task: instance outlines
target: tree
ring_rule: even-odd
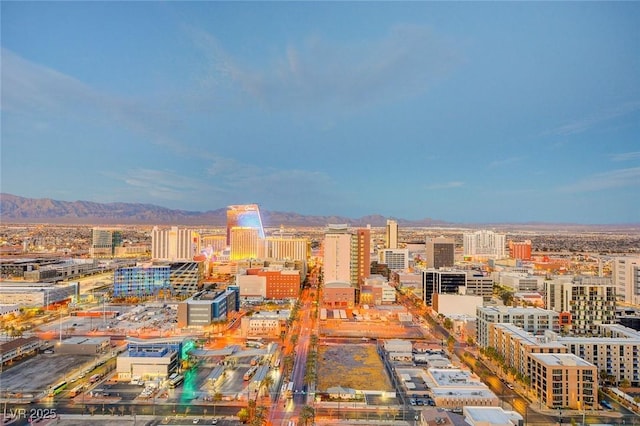
[[[300,414],[300,421],[301,419],[303,425],[306,426],[308,421],[313,419],[315,415],[315,411],[314,408],[308,405],[306,405],[302,407]]]
[[[452,337],[454,336],[450,336],[447,338],[447,342],[448,350],[451,352],[453,352],[455,343],[455,338]]]
[[[271,396],[270,395],[270,390],[274,383],[274,381],[271,375],[267,374],[262,381],[260,385],[260,390],[264,389],[267,391],[267,395]]]
[[[238,411],[237,415],[240,421],[240,422],[245,423],[247,422],[249,418],[249,414],[247,409],[245,408],[243,408]]]
[[[445,318],[443,324],[444,328],[450,331],[453,329],[453,321],[449,318]]]

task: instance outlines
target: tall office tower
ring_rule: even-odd
[[[323,248],[324,254],[323,266],[324,282],[326,283],[338,281],[345,282],[351,282],[351,235],[346,224],[329,224],[325,232]]]
[[[464,233],[463,238],[464,255],[499,259],[505,257],[505,235],[496,233],[492,231],[481,230],[471,233]]]
[[[90,256],[96,258],[105,257],[110,258],[115,256],[116,247],[121,247],[123,243],[123,239],[122,232],[118,230],[103,228],[92,228],[92,243],[90,249]]]
[[[231,229],[235,227],[252,228],[258,230],[258,237],[263,240],[265,237],[262,221],[258,205],[254,204],[249,204],[247,205],[232,205],[227,207],[227,245],[231,245]]]
[[[526,240],[521,242],[516,242],[510,240],[508,244],[509,250],[509,254],[512,259],[531,260],[532,248],[532,244],[530,240]]]
[[[594,334],[600,324],[615,324],[616,293],[609,277],[576,276],[573,281],[561,280],[554,280],[545,282],[545,288],[546,308],[561,313],[570,313],[570,328],[574,334]]]
[[[612,267],[612,278],[616,291],[618,299],[623,302],[634,305],[640,305],[640,257],[618,257],[613,260]]]
[[[264,242],[265,247],[264,252],[264,257],[268,259],[289,260],[294,260],[305,261],[311,256],[311,250],[310,241],[304,238],[282,237],[267,237]]]
[[[198,233],[191,229],[174,226],[168,229],[161,229],[155,225],[152,231],[152,259],[158,260],[177,261],[186,261],[193,260],[194,256],[200,252],[200,237]]]
[[[433,268],[438,269],[444,267],[450,267],[454,266],[455,242],[453,238],[446,238],[444,236],[433,238],[426,237],[426,264],[427,268]]]
[[[262,257],[259,248],[259,230],[252,227],[234,227],[230,229],[231,251],[230,258],[231,260],[254,259]]]
[[[386,233],[385,248],[390,249],[394,249],[398,248],[398,223],[394,220],[387,220],[386,229]]]
[[[441,271],[433,269],[422,270],[422,280],[423,300],[426,306],[432,306],[433,294],[461,294],[461,288],[466,288],[467,279],[467,275],[465,271]]]
[[[369,228],[358,228],[352,240],[356,244],[351,254],[354,258],[354,262],[352,262],[352,284],[356,284],[360,287],[364,282],[364,280],[370,276],[371,262],[370,252],[371,246],[371,234]]]

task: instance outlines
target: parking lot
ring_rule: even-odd
[[[5,366],[1,375],[2,391],[7,393],[7,396],[18,398],[38,398],[52,386],[64,380],[69,380],[81,373],[84,368],[94,365],[95,357],[86,355],[54,354],[40,354],[9,367]]]

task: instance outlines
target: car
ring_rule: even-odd
[[[411,406],[415,406],[417,403],[415,399],[410,399],[410,404]]]
[[[602,400],[600,404],[601,404],[601,406],[608,410],[611,410],[613,408],[611,404],[607,401],[606,400]]]
[[[195,418],[192,423],[194,424],[198,424],[200,421],[200,419],[199,418]]]
[[[509,389],[513,390],[514,388],[514,387],[511,383],[507,383],[506,385]]]
[[[213,425],[217,425],[218,423],[218,419],[214,418],[211,423]]]

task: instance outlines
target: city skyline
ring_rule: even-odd
[[[430,218],[463,223],[538,222],[595,224],[637,223],[640,204],[640,42],[637,36],[640,10],[638,3],[339,3],[311,3],[3,2],[2,8],[2,192],[25,197],[77,201],[146,203],[190,211],[206,211],[236,204],[258,204],[266,210],[357,217],[373,214],[412,220]]]

